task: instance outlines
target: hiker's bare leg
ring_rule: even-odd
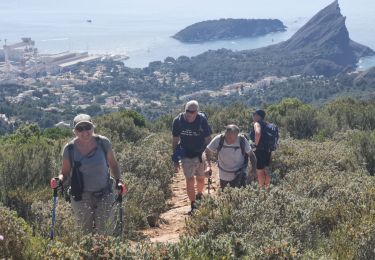
[[[197,188],[197,193],[203,193],[203,192],[205,185],[205,177],[203,176],[196,176]]]
[[[186,178],[186,182],[187,192],[188,197],[191,202],[195,201],[196,197],[195,192],[195,177],[188,177],[190,178]]]
[[[264,170],[265,180],[265,184],[266,188],[269,188],[271,179],[270,170],[269,166],[268,168],[267,166]]]
[[[258,182],[259,188],[262,188],[265,184],[265,179],[266,177],[264,173],[264,169],[258,169],[256,170]]]
[[[183,172],[185,176],[186,182],[186,188],[188,197],[190,201],[191,202],[195,201],[195,176],[194,176],[196,171],[197,165],[199,162],[198,158],[184,158],[180,161],[182,162],[182,166]]]

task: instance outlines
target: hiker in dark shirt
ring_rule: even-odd
[[[210,136],[212,132],[207,120],[204,114],[199,112],[199,106],[198,102],[193,100],[188,102],[185,106],[185,112],[181,113],[174,119],[172,128],[173,142],[173,152],[175,153],[178,148],[181,152],[181,164],[186,180],[187,190],[187,194],[191,203],[191,209],[190,213],[196,208],[195,201],[201,198],[203,193],[205,177],[205,160],[202,156],[207,144],[210,142],[211,138]],[[175,167],[177,173],[180,167],[179,162],[175,162]],[[197,195],[195,192],[195,181],[197,185]]]
[[[259,187],[260,188],[264,187],[269,188],[271,178],[269,168],[271,161],[271,152],[269,148],[266,144],[266,138],[264,129],[266,124],[264,120],[266,114],[264,110],[257,109],[253,114],[254,128],[255,136],[254,140],[255,144],[255,150],[254,152],[256,156],[257,160],[257,176]]]

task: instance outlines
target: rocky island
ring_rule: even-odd
[[[219,20],[212,20],[200,22],[191,25],[180,31],[172,37],[184,43],[200,43],[209,41],[224,40],[228,40],[260,36],[275,32],[285,31],[286,27],[280,20],[276,19],[221,19]]]

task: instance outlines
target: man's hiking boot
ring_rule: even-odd
[[[189,212],[188,211],[188,215],[192,215],[195,211],[197,208],[194,200],[192,203],[191,201],[191,208]]]
[[[197,193],[196,195],[196,199],[197,201],[201,201],[203,197],[203,194],[201,193]]]
[[[189,212],[188,211],[188,215],[192,215],[194,211],[198,208],[202,200],[203,196],[203,194],[201,193],[197,193],[196,196],[196,201],[191,202],[191,208]]]

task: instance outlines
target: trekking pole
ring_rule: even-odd
[[[56,217],[56,205],[58,193],[58,188],[60,185],[60,181],[57,177],[53,179],[58,182],[59,182],[59,185],[53,189],[53,200],[52,217],[52,223],[50,235],[50,239],[53,240],[54,238],[54,229]]]
[[[119,215],[120,231],[120,236],[122,239],[123,233],[123,207],[122,203],[123,199],[123,194],[125,188],[122,183],[118,183],[116,188],[120,191],[119,192],[115,202],[118,202],[119,207],[118,210]]]
[[[208,194],[210,194],[210,191],[212,183],[212,171],[211,169],[208,173],[209,177],[208,178]]]
[[[119,210],[120,226],[120,232],[121,232],[120,234],[122,238],[123,235],[123,213],[122,200],[122,196],[120,193],[118,197],[119,206]]]

